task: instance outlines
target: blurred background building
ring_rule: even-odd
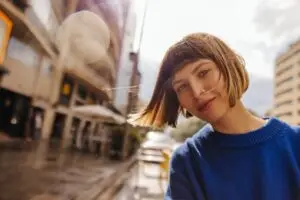
[[[132,0],[67,0],[63,1],[51,0],[6,0],[0,2],[1,14],[11,21],[12,31],[8,38],[2,37],[3,41],[7,41],[7,48],[1,47],[1,54],[3,58],[3,64],[1,68],[1,73],[10,72],[2,78],[0,93],[0,131],[12,137],[33,137],[34,128],[41,126],[41,133],[39,137],[43,139],[72,139],[74,144],[84,142],[83,136],[77,133],[87,130],[95,134],[103,129],[103,125],[97,120],[75,114],[72,110],[72,107],[93,104],[101,105],[118,114],[122,113],[113,105],[118,91],[113,88],[131,84],[127,81],[117,83],[118,77],[123,77],[125,70],[128,77],[135,77],[134,85],[139,85],[140,73],[136,70],[131,69],[136,65],[137,60],[132,49],[135,29],[135,16]],[[42,125],[37,124],[36,119],[38,115],[42,115]],[[126,89],[124,97],[120,101],[127,101],[129,93]],[[79,15],[73,14],[81,11],[91,11]],[[1,32],[7,29],[1,28]]]
[[[277,117],[289,123],[296,125],[300,125],[300,91],[299,93],[300,85],[300,39],[294,43],[289,46],[289,47],[284,53],[277,57],[276,62],[274,78],[274,104],[272,109],[268,111],[267,115],[272,115]]]

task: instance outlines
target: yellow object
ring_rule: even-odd
[[[71,86],[68,84],[64,84],[63,87],[63,94],[69,96],[71,91]]]
[[[169,164],[171,156],[171,153],[169,151],[165,150],[162,151],[162,155],[164,159],[165,160],[161,163],[160,164],[160,177],[161,179],[164,177],[164,173],[166,175],[165,178],[168,178],[169,170]]]
[[[6,54],[6,51],[7,47],[11,32],[13,24],[11,20],[1,11],[0,12],[0,64],[3,64],[4,58]]]

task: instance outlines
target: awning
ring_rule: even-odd
[[[26,36],[28,38],[36,45],[46,53],[52,58],[56,58],[56,53],[53,48],[53,46],[50,41],[49,41],[47,36],[43,35],[39,29],[33,24],[31,23],[23,12],[16,7],[9,1],[4,1],[0,0],[0,10],[4,12],[12,21],[14,25],[13,32],[16,35],[22,37]]]
[[[75,113],[82,114],[82,115],[96,119],[103,120],[111,120],[116,123],[118,124],[122,124],[126,122],[126,120],[123,116],[115,114],[114,112],[107,108],[103,106],[99,105],[84,105],[86,106],[81,106],[73,107],[72,109]]]

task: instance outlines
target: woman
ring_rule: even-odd
[[[169,184],[165,199],[170,200],[290,200],[300,198],[300,131],[299,127],[293,127],[275,118],[263,119],[255,116],[246,110],[240,99],[248,87],[248,76],[243,59],[239,56],[219,38],[208,34],[196,33],[187,36],[172,46],[167,52],[162,62],[157,81],[152,98],[149,104],[136,120],[137,124],[160,126],[166,125],[176,126],[177,117],[181,113],[188,117],[193,115],[209,123],[174,152],[171,162]]]

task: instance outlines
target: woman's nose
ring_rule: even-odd
[[[193,94],[194,97],[197,98],[204,93],[204,89],[202,84],[197,81],[193,80],[190,82],[190,83]]]

